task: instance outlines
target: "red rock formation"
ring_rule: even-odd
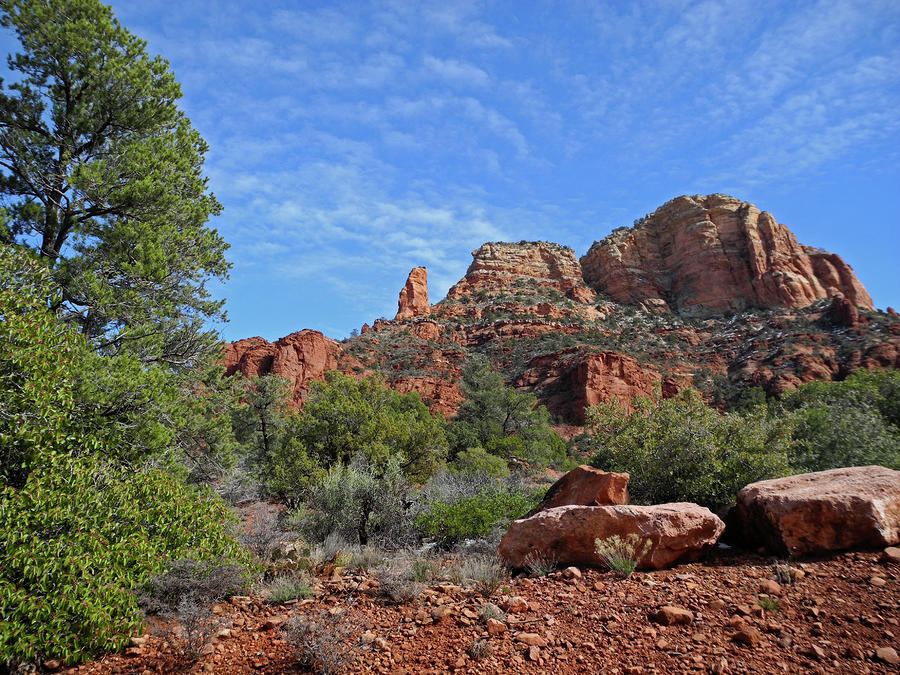
[[[594,245],[581,260],[585,278],[590,286],[620,302],[643,305],[648,308],[669,309],[687,316],[702,316],[754,307],[805,307],[816,301],[840,293],[856,306],[872,309],[872,300],[852,271],[839,256],[798,244],[793,234],[766,212],[761,212],[753,205],[725,195],[714,194],[709,196],[679,197],[662,206],[634,228],[622,228]]]
[[[262,338],[256,337],[226,345],[225,361],[226,375],[239,371],[246,376],[261,376],[274,373],[288,380],[298,405],[302,405],[312,380],[323,380],[325,372],[336,369],[341,352],[340,345],[316,330],[302,330],[270,343]]]
[[[500,290],[520,290],[524,292],[540,287],[553,290],[580,303],[594,302],[595,294],[584,283],[580,264],[570,248],[547,242],[521,242],[517,243],[491,242],[483,245],[472,253],[473,260],[464,278],[450,289],[446,298],[453,300],[464,299],[480,292],[492,294]]]
[[[399,320],[428,315],[430,311],[427,282],[427,271],[425,267],[416,267],[411,270],[405,285],[399,294],[398,312],[394,320]]]
[[[584,423],[584,408],[603,402],[609,402],[614,396],[627,408],[632,399],[639,395],[650,396],[654,394],[661,380],[660,374],[654,368],[645,368],[634,357],[616,352],[596,352],[579,346],[536,357],[529,362],[526,372],[516,381],[516,387],[543,392],[542,400],[552,414],[559,415],[580,425]],[[677,393],[677,387],[673,381],[668,389],[673,393]]]
[[[746,544],[763,546],[777,555],[801,556],[855,548],[879,548],[900,543],[900,472],[877,466],[867,466],[837,469],[758,482],[745,487],[738,493],[736,514],[740,533]]]
[[[833,296],[829,311],[832,322],[839,326],[854,327],[861,325],[865,320],[861,320],[858,308],[841,294],[837,294]]]
[[[549,488],[540,504],[527,514],[526,518],[550,508],[569,505],[599,506],[628,504],[629,498],[627,486],[630,474],[606,472],[586,465],[581,465],[563,475]]]
[[[570,565],[605,566],[595,550],[595,540],[614,536],[625,537],[636,534],[641,541],[649,540],[650,544],[637,558],[638,567],[644,569],[660,569],[681,561],[695,560],[715,545],[725,528],[724,523],[706,508],[690,503],[676,503],[651,506],[562,506],[543,511],[531,517],[514,521],[499,545],[498,553],[507,565],[517,570],[526,567],[530,556],[535,554],[555,558],[560,566]]]
[[[389,386],[402,394],[414,392],[418,393],[423,401],[427,403],[431,411],[439,413],[448,418],[454,415],[463,400],[463,396],[454,382],[439,379],[429,376],[420,377],[400,377],[393,381]]]

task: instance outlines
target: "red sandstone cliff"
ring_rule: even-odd
[[[668,309],[686,316],[704,316],[754,307],[799,308],[840,293],[855,306],[872,309],[872,300],[851,269],[839,256],[798,244],[793,234],[766,212],[761,212],[753,205],[725,195],[714,194],[709,196],[679,197],[662,206],[635,227],[620,229],[593,246],[581,260],[586,281],[591,287],[619,302],[642,305],[649,309]]]
[[[723,195],[679,197],[659,208],[635,228],[622,228],[591,248],[579,262],[570,248],[545,242],[487,243],[475,251],[468,271],[441,302],[429,307],[426,268],[413,268],[399,297],[397,318],[364,325],[362,333],[339,344],[315,331],[300,331],[273,343],[255,337],[227,345],[226,369],[252,375],[276,373],[289,379],[300,407],[311,383],[332,368],[360,376],[379,371],[391,387],[403,393],[417,391],[433,410],[451,417],[462,398],[457,385],[461,364],[473,353],[487,354],[512,386],[535,393],[554,415],[581,425],[585,407],[616,397],[626,404],[636,396],[660,391],[665,397],[694,384],[719,406],[730,389],[758,385],[775,395],[809,380],[842,378],[860,368],[900,367],[900,316],[871,311],[872,301],[851,270],[838,256],[800,245],[788,229],[754,206]],[[600,300],[588,284],[614,301]],[[678,315],[699,319],[686,323]]]
[[[259,337],[242,340],[226,345],[225,358],[226,376],[239,371],[247,377],[267,375],[273,373],[287,379],[299,406],[305,398],[311,381],[324,379],[325,372],[338,368],[338,360],[342,351],[339,343],[324,336],[320,331],[302,330],[270,343]]]

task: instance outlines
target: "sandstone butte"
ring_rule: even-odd
[[[457,384],[462,363],[473,353],[487,354],[496,368],[519,390],[534,392],[562,424],[583,425],[585,407],[616,398],[626,406],[635,396],[674,395],[685,386],[697,386],[713,404],[743,386],[758,386],[775,395],[811,380],[841,378],[860,368],[900,367],[900,315],[874,310],[870,297],[852,270],[839,256],[800,244],[787,227],[753,205],[725,195],[676,197],[629,228],[620,228],[592,246],[579,261],[571,248],[547,242],[487,243],[478,248],[465,275],[438,304],[429,305],[426,268],[413,268],[399,294],[397,317],[364,324],[361,334],[338,342],[315,330],[302,330],[271,343],[259,337],[228,344],[225,356],[226,372],[253,375],[278,374],[288,379],[300,407],[311,384],[331,369],[358,375],[379,372],[398,392],[418,392],[434,410],[451,416],[462,399]]]

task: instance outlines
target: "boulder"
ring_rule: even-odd
[[[630,474],[607,472],[585,465],[580,465],[564,475],[550,487],[541,503],[525,517],[529,517],[547,509],[568,505],[602,506],[607,505],[626,505],[629,499],[627,485]]]
[[[738,494],[736,515],[743,544],[753,547],[761,546],[778,555],[802,556],[849,549],[882,548],[900,543],[900,472],[877,466],[866,466],[836,469],[758,482],[744,487]]]
[[[724,523],[709,510],[692,503],[675,503],[650,506],[585,506],[575,505],[554,507],[513,522],[500,544],[498,553],[507,565],[515,569],[525,568],[530,555],[540,555],[554,558],[560,566],[576,565],[601,567],[605,565],[595,551],[595,539],[605,539],[615,536],[627,538],[632,534],[649,543],[637,556],[637,567],[645,569],[660,569],[678,562],[695,560],[716,543],[724,530]]]

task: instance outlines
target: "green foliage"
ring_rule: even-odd
[[[632,402],[635,412],[629,413],[615,401],[587,409],[587,425],[593,433],[588,445],[596,451],[591,464],[605,470],[631,473],[629,488],[633,501],[648,504],[689,501],[714,508],[732,503],[737,492],[748,483],[789,473],[788,454],[790,446],[791,425],[788,420],[770,418],[760,408],[743,415],[734,414],[724,415],[705,405],[697,392],[687,389],[677,397],[655,401],[639,397]]]
[[[52,285],[47,269],[26,252],[0,245],[0,482],[20,488],[30,472],[44,460],[69,453],[71,447],[93,452],[100,448],[98,440],[85,434],[75,418],[76,403],[73,393],[80,361],[85,353],[83,341],[74,331],[58,322],[46,303],[46,298],[52,297]]]
[[[491,454],[479,447],[458,452],[450,466],[451,471],[463,474],[484,474],[494,477],[506,477],[511,475],[506,461],[497,455]]]
[[[400,467],[411,480],[424,481],[443,463],[447,452],[446,424],[441,416],[432,414],[416,393],[403,395],[386,387],[380,377],[372,376],[359,380],[335,371],[326,373],[325,382],[315,382],[294,431],[298,442],[320,465],[327,466],[349,462],[356,456],[363,456],[377,472],[384,471],[392,457],[397,459]]]
[[[761,595],[757,597],[757,604],[764,610],[770,612],[776,612],[781,608],[778,600],[767,595]]]
[[[144,362],[184,369],[208,358],[215,336],[202,332],[202,319],[221,315],[222,302],[212,300],[204,285],[209,278],[225,278],[229,266],[223,255],[228,245],[205,222],[221,209],[201,172],[207,145],[176,105],[182,93],[165,59],[146,55],[146,42],[129,33],[98,0],[12,0],[3,3],[0,24],[15,31],[22,52],[9,57],[9,68],[19,76],[12,84],[0,88],[0,191],[7,205],[7,218],[0,239],[31,248],[46,261],[63,292],[59,306],[67,320],[77,323],[96,348],[113,354],[127,348]]]
[[[0,546],[5,561],[0,568],[0,614],[5,618],[0,637],[0,652],[13,660],[55,658],[72,663],[120,648],[142,625],[133,591],[165,567],[167,560],[186,557],[249,564],[249,555],[229,533],[227,527],[232,516],[224,503],[203,492],[182,485],[170,475],[157,470],[128,470],[89,456],[80,458],[60,457],[49,459],[31,474],[22,488],[5,487],[0,490]]]
[[[446,547],[468,538],[485,537],[497,528],[506,526],[512,521],[522,516],[539,503],[540,497],[512,490],[504,486],[491,486],[472,496],[459,498],[452,501],[434,501],[427,503],[425,511],[416,517],[415,524],[424,535],[436,538],[441,545]]]
[[[535,394],[522,394],[504,384],[502,375],[491,369],[488,359],[475,355],[463,367],[460,388],[466,398],[449,428],[449,439],[454,458],[461,452],[471,453],[473,448],[482,448],[485,452],[508,461],[517,460],[542,466],[565,459],[566,443],[549,427],[550,417],[545,407],[537,405]]]
[[[790,461],[796,471],[810,472],[848,466],[879,465],[900,470],[900,370],[884,371],[861,371],[840,382],[811,382],[785,394],[778,409],[779,413],[792,415],[796,425],[794,433],[795,447]]]
[[[291,407],[292,393],[286,380],[276,375],[248,379],[240,378],[238,382],[245,404],[232,408],[232,422],[236,437],[243,445],[248,464],[267,491],[281,497],[290,505],[295,506],[299,498],[309,487],[322,480],[326,471],[308,454],[298,435],[298,415]]]
[[[330,469],[323,481],[309,490],[308,502],[309,511],[302,526],[311,538],[319,542],[336,535],[348,542],[366,545],[373,541],[395,545],[401,542],[407,531],[410,487],[401,469],[399,457],[391,458],[383,470],[379,472],[360,455],[350,465],[338,464]]]

